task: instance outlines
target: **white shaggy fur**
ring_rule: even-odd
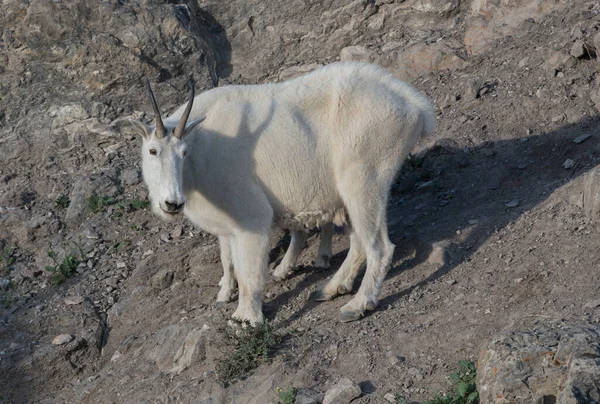
[[[152,128],[136,123],[144,137],[142,149],[144,179],[147,185],[154,212],[167,219],[184,205],[183,213],[198,227],[219,236],[224,260],[229,260],[239,284],[239,303],[233,317],[254,323],[263,321],[262,296],[267,266],[269,235],[273,224],[298,231],[330,222],[340,225],[348,224],[351,244],[347,258],[334,276],[320,291],[318,298],[327,299],[349,292],[360,268],[366,260],[366,273],[357,293],[341,310],[341,321],[358,320],[366,311],[375,309],[381,284],[391,262],[394,246],[387,237],[386,206],[390,187],[400,166],[421,136],[432,133],[435,128],[435,113],[427,99],[415,89],[379,67],[362,63],[335,63],[284,83],[214,88],[195,97],[190,117],[182,138],[170,135],[184,111],[184,105],[163,122],[168,135],[159,139]]]

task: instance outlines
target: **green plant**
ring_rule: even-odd
[[[115,209],[112,214],[117,217],[121,217],[124,212],[129,212],[143,209],[147,209],[150,205],[150,200],[130,199],[132,200],[126,200],[115,203]]]
[[[4,250],[0,251],[0,269],[5,270],[7,270],[10,266],[16,262],[16,258],[14,255],[14,249],[5,248]]]
[[[396,403],[401,404],[407,404],[407,399],[399,393],[395,393],[394,395],[395,401]]]
[[[131,244],[131,241],[127,239],[124,239],[126,240],[116,242],[113,247],[117,250],[121,250],[125,248]]]
[[[105,211],[106,207],[118,203],[114,197],[109,197],[105,196],[103,197],[93,194],[88,199],[88,204],[89,210],[95,213],[101,212]]]
[[[70,204],[70,200],[67,195],[61,194],[54,202],[56,207],[60,209],[66,209],[68,208]]]
[[[279,404],[294,404],[296,400],[297,390],[297,389],[291,386],[286,390],[283,390],[278,387],[277,386],[276,390],[278,394]]]
[[[224,357],[217,363],[216,371],[219,382],[226,388],[235,381],[244,377],[257,367],[268,359],[274,348],[277,343],[277,339],[274,333],[271,325],[267,322],[253,326],[248,321],[242,322],[236,322],[235,330],[227,329],[225,337],[235,349],[231,354]]]
[[[147,209],[150,205],[150,200],[143,200],[135,198],[130,200],[122,200],[120,201],[113,197],[104,196],[103,197],[93,194],[88,199],[88,204],[89,210],[93,213],[104,212],[108,206],[115,206],[112,215],[116,217],[121,217],[126,212],[134,211],[143,209]]]
[[[0,291],[0,305],[4,308],[8,308],[16,299],[16,294],[14,293],[10,290],[6,290],[7,291]],[[9,288],[10,289],[10,285]]]
[[[78,252],[73,248],[70,253],[66,254],[62,260],[60,261],[57,253],[52,250],[48,250],[48,257],[50,257],[54,263],[54,265],[46,266],[46,269],[52,273],[52,279],[55,284],[60,285],[67,279],[74,275],[84,255],[80,248]]]
[[[424,403],[425,404],[479,404],[479,396],[476,387],[476,369],[475,364],[471,361],[462,360],[458,362],[459,368],[457,372],[450,374],[450,379],[452,384],[453,392],[442,395],[439,393],[435,395],[433,399]]]

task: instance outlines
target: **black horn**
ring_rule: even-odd
[[[155,126],[156,128],[155,133],[157,138],[162,138],[166,135],[166,131],[162,120],[158,106],[151,88],[149,80],[146,80],[146,86],[150,96],[155,116],[155,122],[156,120]]]
[[[177,126],[174,131],[174,136],[180,139],[182,138],[186,127],[187,121],[190,115],[193,103],[195,92],[194,88],[195,84],[193,78],[190,78],[189,82],[190,92],[189,100],[186,108],[179,121]]]

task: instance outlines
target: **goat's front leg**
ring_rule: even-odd
[[[269,230],[261,232],[250,232],[242,231],[231,237],[234,269],[238,284],[239,295],[238,302],[238,306],[232,317],[241,320],[247,320],[252,324],[263,322],[262,305],[262,298],[267,268],[269,244]]]
[[[296,266],[298,257],[302,251],[308,237],[308,232],[304,231],[299,231],[293,230],[291,233],[291,242],[281,262],[274,271],[272,276],[277,281],[285,280],[294,270]]]
[[[233,300],[233,296],[236,288],[236,282],[234,274],[234,269],[233,265],[230,238],[229,236],[220,236],[219,238],[221,261],[224,272],[220,282],[219,283],[220,289],[217,298],[216,307],[218,308]]]

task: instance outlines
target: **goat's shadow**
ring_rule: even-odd
[[[380,296],[380,311],[415,290],[444,276],[466,260],[483,245],[491,234],[517,219],[520,215],[546,200],[552,192],[595,167],[600,161],[600,117],[596,116],[551,132],[516,139],[487,142],[468,148],[460,148],[450,139],[442,139],[405,164],[391,192],[388,207],[388,226],[391,240],[396,246],[393,262],[385,281],[388,281],[428,260],[433,246],[455,238],[458,230],[466,235],[460,243],[452,243],[445,249],[459,253],[446,255],[444,263],[426,277],[395,293]],[[267,317],[274,317],[278,307],[286,304],[303,289],[316,283],[320,286],[339,268],[346,255],[345,251],[335,256],[329,269],[324,271],[306,267],[300,268],[293,277],[303,277],[291,290],[281,293],[265,305]],[[288,325],[320,304],[312,297],[283,322],[282,326]],[[580,144],[573,142],[581,134],[592,135]],[[562,165],[569,158],[577,164],[568,170]],[[363,276],[356,278],[353,293],[358,289]]]

